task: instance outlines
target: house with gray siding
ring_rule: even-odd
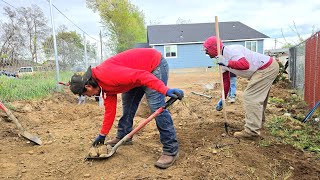
[[[216,65],[213,60],[208,57],[205,53],[202,45],[207,38],[216,34],[215,31],[215,23],[198,23],[196,24],[185,24],[163,25],[152,25],[147,27],[147,43],[152,47],[156,49],[163,54],[163,55],[167,60],[171,69],[184,68],[207,67]],[[263,43],[265,39],[269,37],[242,23],[237,21],[232,22],[219,22],[219,35],[224,45],[240,44],[256,52],[263,53],[264,51]]]

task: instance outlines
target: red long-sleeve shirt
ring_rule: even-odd
[[[153,89],[165,95],[168,89],[163,82],[151,73],[160,63],[161,57],[161,53],[151,48],[138,48],[125,51],[114,56],[108,59],[98,66],[92,69],[92,77],[96,79],[99,85],[102,89],[103,96],[104,100],[105,111],[104,118],[102,126],[100,133],[107,135],[111,128],[115,118],[116,112],[117,94],[126,92],[133,88],[141,86],[145,86],[149,88]]]

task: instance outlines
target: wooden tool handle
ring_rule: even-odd
[[[219,69],[220,79],[221,87],[222,99],[223,111],[225,122],[227,122],[226,108],[225,97],[224,85],[223,78],[222,69],[221,65],[219,65]],[[215,16],[215,27],[217,46],[217,52],[219,56],[221,53],[220,44],[219,29],[218,20],[218,16]]]
[[[11,112],[9,109],[7,109],[0,101],[0,107],[9,117],[15,124],[19,130],[19,131],[23,132],[25,131],[24,129],[17,119]]]

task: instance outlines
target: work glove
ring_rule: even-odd
[[[96,146],[100,144],[104,144],[104,143],[106,136],[102,135],[99,134],[99,135],[95,140],[92,145],[93,146],[95,147]]]
[[[216,106],[216,110],[219,111],[221,111],[223,108],[222,99],[220,99]]]
[[[166,94],[167,96],[181,100],[184,96],[184,92],[182,90],[173,88],[171,89],[169,89]]]
[[[215,57],[217,60],[217,64],[223,66],[228,66],[228,60],[223,57],[222,55],[219,55]]]

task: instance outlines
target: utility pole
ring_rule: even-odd
[[[102,50],[102,34],[101,29],[99,34],[100,36],[100,55],[101,57],[100,61],[101,59],[100,63],[104,62],[103,61],[103,58],[102,53],[103,55]]]
[[[59,84],[60,80],[59,73],[59,67],[57,51],[57,47],[56,38],[55,31],[54,20],[52,6],[52,1],[50,0],[50,12],[51,16],[52,32],[53,37],[54,49],[55,62],[56,68],[56,72],[57,84]],[[59,90],[60,90],[60,86],[58,85],[57,85],[58,89]]]
[[[87,53],[87,49],[86,45],[87,47],[87,42],[85,33],[83,31],[84,41],[84,56],[85,64],[85,68],[86,70],[89,66],[88,64]]]
[[[275,44],[274,49],[278,49],[276,48],[277,44],[277,38],[275,38]]]

